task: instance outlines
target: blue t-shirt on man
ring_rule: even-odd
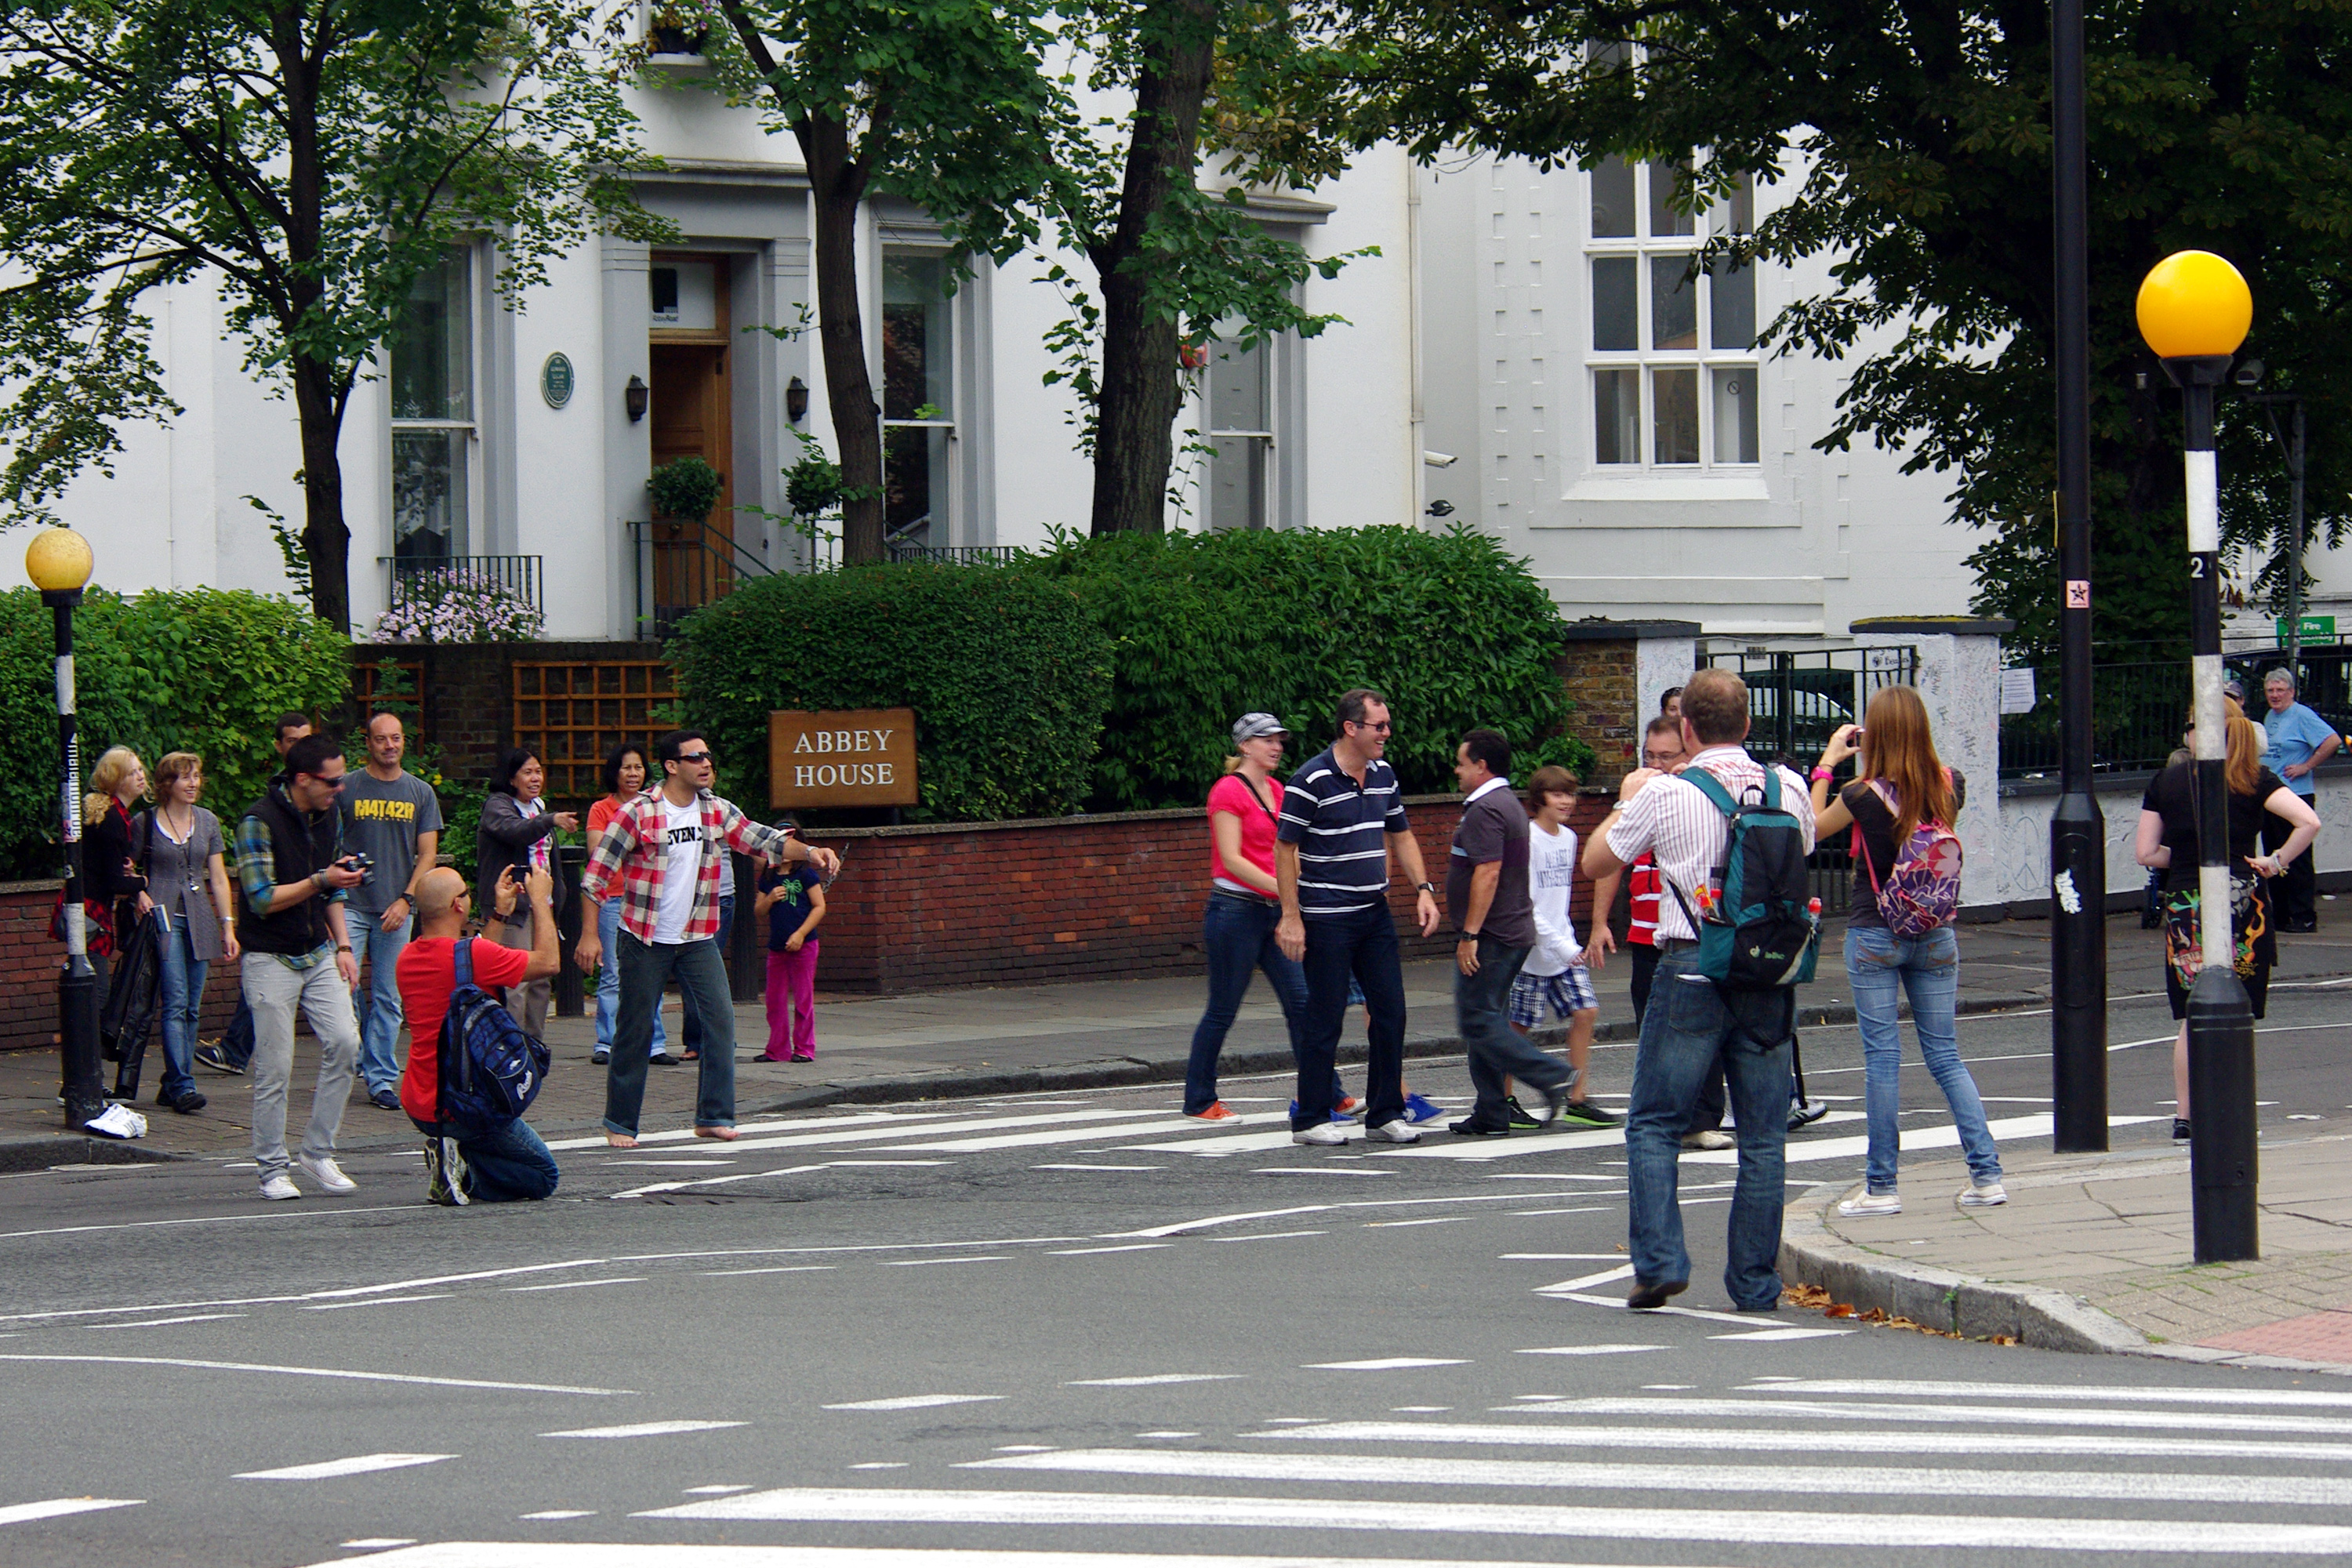
[[[1328,750],[1308,760],[1293,773],[1286,788],[1277,826],[1277,839],[1300,846],[1298,895],[1301,915],[1308,918],[1355,912],[1385,901],[1389,878],[1384,834],[1408,832],[1409,826],[1394,770],[1380,759],[1369,762],[1360,788]]]
[[[2310,772],[2295,777],[2285,774],[2286,766],[2307,763],[2318,749],[2336,734],[2332,727],[2312,709],[2296,701],[2283,710],[2265,710],[2262,721],[2269,741],[2263,761],[2298,795],[2308,798],[2315,795],[2315,778]]]

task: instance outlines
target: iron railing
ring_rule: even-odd
[[[932,546],[891,540],[886,542],[887,559],[892,563],[921,563],[962,565],[1003,565],[1012,563],[1027,552],[1014,546]]]
[[[741,578],[771,575],[773,569],[730,537],[702,522],[632,520],[627,524],[632,542],[636,603],[635,624],[639,638],[666,641],[688,613],[728,595]]]
[[[542,613],[543,556],[537,555],[408,556],[378,558],[388,573],[387,605],[397,610],[413,602],[437,598],[451,589],[494,587],[513,595]]]
[[[2189,699],[2189,661],[2184,657],[2162,661],[2096,664],[2093,668],[2093,752],[2095,771],[2125,773],[2157,770],[2182,745]],[[2000,772],[2003,780],[2054,776],[2059,769],[2058,669],[2053,665],[2034,668],[2037,701],[2029,712],[2002,714],[2000,721]],[[2352,731],[2352,641],[2303,646],[2297,696],[2341,732]],[[2243,683],[2246,715],[2259,722],[2263,710],[2263,676],[2285,663],[2283,648],[2243,650],[2225,657],[2227,674]]]

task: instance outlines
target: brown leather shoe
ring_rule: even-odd
[[[1626,1300],[1630,1310],[1647,1310],[1661,1307],[1669,1300],[1687,1289],[1687,1280],[1665,1281],[1644,1281],[1637,1278],[1633,1289]]]

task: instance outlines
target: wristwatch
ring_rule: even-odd
[[[1417,890],[1434,896],[1438,890],[1436,885],[1430,881],[1423,881],[1417,885]]]

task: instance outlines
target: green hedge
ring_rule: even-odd
[[[205,805],[229,824],[259,792],[275,765],[274,721],[281,711],[329,710],[348,697],[347,639],[289,598],[199,588],[177,593],[152,591],[131,597],[93,589],[76,616],[77,707],[85,771],[112,744],[130,744],[152,768],[167,752],[190,749],[205,756],[206,771]],[[53,876],[59,870],[52,615],[34,589],[0,593],[0,724],[16,743],[17,765],[0,777],[0,854],[13,878]]]
[[[993,569],[924,564],[891,564],[751,580],[688,618],[669,647],[688,722],[709,731],[720,748],[727,794],[759,814],[769,801],[766,732],[771,710],[827,710],[908,706],[917,713],[920,820],[981,820],[1067,814],[1082,805],[1110,691],[1111,648],[1068,587],[1039,577]]]
[[[1088,794],[1096,809],[1117,810],[1198,804],[1230,750],[1230,723],[1244,710],[1271,711],[1293,732],[1292,766],[1332,742],[1335,699],[1353,686],[1380,689],[1391,701],[1396,731],[1387,754],[1408,791],[1452,790],[1454,751],[1463,731],[1483,724],[1502,731],[1521,752],[1515,773],[1554,761],[1585,775],[1594,761],[1588,746],[1563,731],[1570,707],[1553,666],[1563,650],[1558,610],[1525,565],[1480,531],[1458,526],[1438,534],[1398,527],[1071,540],[1012,569],[1014,574],[1071,590],[1116,644],[1116,677],[1108,719]]]

